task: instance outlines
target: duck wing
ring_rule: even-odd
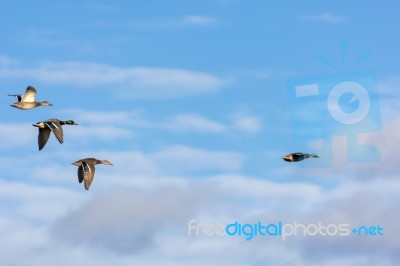
[[[305,159],[306,158],[304,153],[298,152],[293,154],[294,161],[301,161]]]
[[[37,91],[34,87],[30,86],[28,86],[25,93],[21,96],[21,101],[24,102],[33,102],[35,101],[35,97],[37,93]]]
[[[84,181],[84,185],[86,190],[88,190],[94,178],[95,171],[95,167],[93,163],[90,163],[83,161],[82,160],[81,165],[78,169],[78,179],[80,183],[83,181]]]
[[[84,178],[83,179],[84,172],[83,174],[82,163],[80,159],[79,161],[77,161],[71,164],[78,166],[78,179],[79,183],[83,183],[82,182]]]
[[[51,130],[61,144],[63,143],[63,131],[62,126],[59,121],[60,120],[54,119],[49,119],[51,120],[44,121],[45,125]]]
[[[82,183],[84,179],[84,174],[82,165],[81,164],[78,168],[78,179],[79,183]]]
[[[302,155],[299,153],[293,153],[292,156],[294,161],[298,161],[299,159],[302,160],[300,159]]]
[[[47,128],[39,128],[39,132],[38,139],[39,150],[42,150],[46,144],[49,138],[51,131],[51,129],[46,127]]]

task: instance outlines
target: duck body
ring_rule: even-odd
[[[47,101],[43,101],[39,102],[35,101],[35,96],[36,98],[37,91],[34,87],[30,86],[28,86],[24,94],[10,94],[7,96],[14,96],[17,98],[17,102],[10,105],[11,106],[20,109],[24,110],[28,110],[39,106],[52,106],[52,104],[51,103]]]
[[[112,163],[107,160],[100,160],[93,158],[84,158],[86,159],[81,159],[71,164],[78,166],[78,180],[81,184],[84,180],[84,186],[86,190],[88,190],[94,178],[95,170],[95,165],[100,164],[109,165],[113,165]]]
[[[308,158],[319,158],[319,156],[315,154],[311,154],[299,152],[294,152],[296,153],[291,153],[287,155],[282,158],[284,161],[291,162],[296,162],[301,161]]]
[[[39,150],[42,150],[46,144],[52,131],[55,136],[60,143],[61,145],[63,142],[63,132],[62,125],[78,125],[72,120],[68,120],[64,121],[56,119],[52,118],[54,119],[49,119],[32,125],[39,128],[38,141]]]
[[[39,106],[53,106],[52,104],[46,101],[41,101],[43,102],[19,102],[9,105],[11,106],[20,109],[24,110],[28,110]]]

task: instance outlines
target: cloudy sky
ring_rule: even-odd
[[[175,265],[320,265],[395,266],[399,262],[400,234],[396,232],[399,222],[400,186],[397,147],[400,143],[399,97],[400,67],[397,2],[360,1],[356,2],[296,1],[193,0],[145,1],[23,1],[1,2],[0,81],[1,85],[0,158],[0,256],[2,265]],[[250,242],[239,236],[188,236],[188,222],[194,219],[196,224],[265,223],[342,224],[383,227],[384,236],[314,236],[292,237],[284,241],[275,237],[255,237]],[[49,118],[72,119],[80,126],[64,126],[64,144],[60,145],[53,135],[42,151],[38,152],[37,129],[32,124]],[[88,192],[78,183],[74,161],[86,157],[111,160],[114,167],[98,165],[95,178]],[[8,106],[16,100],[6,94],[22,93],[29,84],[38,89],[37,101],[48,100],[55,105],[24,111]],[[297,151],[316,153],[321,157],[291,164],[282,161],[281,156]],[[343,122],[336,114],[350,117],[365,105],[368,110],[357,119]],[[341,82],[353,82],[341,94]]]

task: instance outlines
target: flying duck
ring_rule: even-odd
[[[84,181],[84,186],[86,190],[88,190],[93,180],[95,172],[95,165],[100,164],[109,165],[113,165],[112,163],[107,160],[100,160],[93,158],[84,158],[86,159],[81,159],[71,164],[78,166],[78,179],[79,183],[83,183],[81,182]]]
[[[18,102],[15,103],[10,105],[11,106],[19,109],[26,110],[34,108],[38,106],[52,106],[52,104],[47,101],[37,102],[35,101],[35,97],[37,93],[37,91],[34,87],[30,86],[28,86],[24,94],[10,94],[7,96],[14,96],[17,98]]]
[[[56,119],[50,119],[43,121],[32,125],[39,128],[38,141],[39,150],[42,150],[46,144],[49,138],[51,132],[54,132],[53,133],[61,144],[63,143],[63,132],[62,125],[79,125],[72,120],[68,120],[64,121]]]
[[[296,162],[301,161],[308,158],[319,158],[319,156],[315,154],[310,154],[299,152],[294,152],[296,153],[291,153],[287,155],[282,158],[284,161],[291,162]]]

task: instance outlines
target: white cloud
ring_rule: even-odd
[[[37,131],[32,128],[31,124],[13,123],[0,123],[0,139],[2,140],[2,144],[0,147],[0,149],[20,148],[35,144],[37,143]]]
[[[18,61],[10,57],[2,55],[0,55],[0,67],[7,66],[18,65]]]
[[[382,116],[382,119],[386,122],[391,123],[392,120],[397,119],[400,108],[396,101],[393,101],[394,98],[398,98],[400,95],[397,88],[399,87],[400,83],[400,76],[392,76],[382,80],[378,82],[379,98],[380,107]]]
[[[329,176],[335,180],[346,178],[350,177],[362,180],[369,179],[374,179],[383,175],[389,178],[397,178],[400,169],[397,162],[397,155],[398,151],[397,147],[400,143],[400,138],[397,133],[400,129],[400,121],[398,118],[398,106],[393,103],[393,97],[380,99],[380,104],[382,124],[382,128],[375,129],[376,131],[360,133],[353,139],[349,139],[347,135],[334,136],[331,141],[332,147],[332,167],[328,173],[321,169],[319,170],[315,169],[320,175]],[[377,159],[377,161],[362,163],[353,163],[348,161],[349,157],[349,151],[363,159]],[[321,156],[317,149],[321,149],[322,142],[318,141],[310,142],[309,147],[314,150]],[[378,152],[380,154],[380,158],[375,157]],[[296,170],[298,174],[303,172]]]
[[[308,21],[325,22],[323,23],[337,24],[345,22],[346,20],[344,17],[325,12],[317,15],[304,16],[302,19]]]
[[[56,111],[59,116],[65,117],[69,119],[75,119],[77,123],[82,124],[88,125],[92,126],[101,124],[107,121],[107,125],[114,126],[124,129],[125,128],[131,126],[142,128],[156,127],[152,122],[146,120],[144,117],[145,113],[140,110],[128,111],[107,111],[91,110],[75,108],[76,109],[62,109]]]
[[[327,266],[339,261],[345,263],[367,261],[374,261],[385,256],[387,265],[396,265],[390,262],[396,261],[395,248],[398,244],[396,235],[379,239],[351,238],[324,238],[314,237],[291,239],[284,243],[276,239],[259,237],[249,242],[239,238],[222,237],[222,238],[185,237],[188,221],[195,218],[197,223],[232,222],[236,220],[243,223],[261,221],[268,223],[280,218],[285,222],[290,222],[294,219],[300,222],[348,223],[355,225],[381,223],[388,231],[395,226],[395,222],[382,224],[383,217],[389,217],[390,205],[386,199],[399,200],[391,198],[397,193],[399,182],[395,181],[381,187],[383,180],[369,185],[366,190],[359,182],[349,182],[328,192],[320,189],[317,185],[298,183],[277,183],[241,176],[221,176],[196,182],[182,191],[170,188],[156,189],[149,193],[137,190],[110,191],[95,197],[87,204],[76,210],[69,213],[58,222],[53,229],[53,235],[62,242],[94,248],[99,248],[126,255],[132,254],[138,258],[144,249],[149,248],[154,253],[168,262],[170,257],[174,257],[173,261],[183,253],[200,262],[205,262],[211,257],[216,256],[213,261],[221,259],[221,265],[241,265],[250,254],[255,254],[246,262],[255,264],[273,260],[279,265],[285,264],[280,254],[290,253],[294,256],[285,259],[293,265],[318,265],[316,261],[325,261]],[[233,259],[231,253],[215,255],[212,248],[217,247],[236,251]],[[382,245],[372,257],[368,252],[378,241]],[[266,247],[272,252],[267,256],[256,255]],[[367,213],[359,213],[366,203],[370,207]],[[342,195],[343,188],[347,188],[346,194]],[[399,219],[393,214],[393,222]],[[101,222],[94,224],[89,222],[94,220]],[[353,250],[352,254],[347,253],[348,248]],[[335,250],[335,257],[331,255],[331,250]],[[233,261],[222,261],[230,257]],[[173,243],[174,249],[167,248]],[[192,191],[186,195],[183,191]],[[162,220],[162,227],[157,223]]]
[[[7,216],[20,219],[26,219],[27,221],[34,222],[47,223],[54,220],[58,216],[63,214],[70,206],[79,206],[79,202],[85,200],[85,195],[72,190],[59,187],[49,186],[45,186],[28,184],[27,181],[32,181],[30,179],[18,182],[6,181],[0,178],[0,197],[1,201],[10,203],[12,204],[18,204],[18,208],[2,208],[2,214],[7,213]]]
[[[92,124],[98,124],[107,120],[107,124],[122,124],[130,120],[130,113],[123,111],[98,111],[79,109],[69,109],[57,110],[58,113],[64,116],[79,117],[79,123],[83,123],[81,122]]]
[[[233,127],[234,128],[240,131],[247,133],[257,133],[261,130],[262,124],[261,119],[258,117],[245,115],[243,114],[235,114],[233,118],[234,118]]]
[[[395,76],[386,77],[386,78],[379,81],[378,83],[378,87],[380,95],[383,96],[383,99],[386,99],[387,97],[398,96],[398,93],[399,94],[397,89],[399,84],[400,84],[400,76],[393,75]]]
[[[149,157],[158,164],[160,168],[167,172],[186,171],[220,170],[221,171],[232,171],[239,170],[242,166],[244,162],[244,156],[239,153],[224,151],[210,151],[203,149],[192,148],[184,146],[173,146],[152,154]]]
[[[370,237],[358,237],[354,236],[344,237],[335,237],[329,238],[317,237],[312,241],[305,239],[296,241],[296,244],[301,245],[305,257],[309,257],[312,260],[320,260],[331,257],[332,251],[337,256],[346,258],[350,257],[348,251],[351,250],[351,254],[355,257],[362,257],[369,258],[371,264],[364,265],[374,265],[373,261],[379,261],[383,258],[390,258],[387,265],[392,265],[391,261],[396,261],[398,256],[396,251],[399,244],[399,235],[396,229],[400,216],[394,211],[400,200],[394,191],[398,191],[399,185],[398,181],[392,182],[386,179],[382,179],[369,184],[365,190],[365,181],[349,184],[352,191],[344,197],[338,196],[342,192],[336,191],[328,196],[323,208],[319,208],[313,213],[307,217],[308,221],[322,221],[326,224],[331,223],[337,224],[342,223],[349,224],[351,228],[362,226],[376,226],[380,225],[383,229],[383,236]],[[368,255],[371,249],[375,250],[374,255]],[[329,196],[335,194],[336,199]],[[394,188],[389,188],[389,186],[394,186]],[[343,189],[343,186],[337,190]]]
[[[69,135],[67,135],[69,139],[78,139],[85,142],[89,140],[97,139],[98,140],[109,140],[109,141],[117,139],[125,138],[129,138],[133,137],[133,133],[131,130],[124,128],[113,126],[90,126],[80,125],[71,130],[66,130],[64,125],[64,133]]]
[[[218,21],[215,17],[205,16],[199,16],[193,15],[195,16],[186,16],[181,19],[182,24],[187,25],[206,26],[213,25],[217,23]]]
[[[104,248],[105,250],[123,254],[132,254],[139,253],[149,248],[154,248],[155,243],[155,236],[167,226],[171,228],[178,226],[184,226],[183,220],[195,214],[199,205],[203,205],[207,200],[207,193],[199,193],[194,190],[190,193],[167,187],[156,191],[146,192],[138,190],[124,189],[112,190],[102,194],[96,195],[94,199],[77,210],[71,212],[55,223],[51,230],[52,237],[60,242],[75,245],[85,244],[91,247]]]
[[[127,28],[143,30],[175,30],[188,28],[199,27],[209,27],[217,25],[222,21],[219,18],[210,16],[200,15],[188,15],[178,18],[170,18],[148,19],[140,19],[124,21],[113,22],[109,21],[98,21],[92,25],[95,26],[100,27],[123,28]]]
[[[226,85],[224,79],[208,73],[183,69],[167,68],[133,67],[124,68],[105,64],[101,64],[81,62],[67,62],[59,63],[47,62],[29,68],[21,66],[10,65],[6,63],[0,65],[0,78],[27,79],[40,82],[46,84],[56,84],[74,86],[84,88],[104,87],[111,88],[119,98],[148,98],[189,96],[204,93],[216,92]]]
[[[360,144],[364,144],[371,145],[375,147],[380,151],[381,155],[381,159],[379,163],[379,168],[375,167],[371,167],[362,169],[357,173],[360,178],[370,177],[368,178],[375,177],[381,174],[385,174],[388,177],[393,177],[397,179],[400,168],[398,162],[398,148],[397,148],[400,143],[400,137],[398,133],[400,130],[400,119],[395,119],[384,122],[382,129],[371,133],[361,134],[359,138]]]
[[[225,134],[231,132],[235,133],[239,132],[250,133],[254,134],[260,132],[262,128],[262,121],[260,117],[249,115],[242,113],[234,113],[231,117],[231,122],[223,122],[217,121],[199,114],[189,113],[180,113],[163,118],[158,121],[152,121],[144,116],[147,115],[140,110],[136,110],[128,112],[124,111],[108,111],[110,112],[78,109],[66,109],[58,111],[59,114],[68,118],[80,118],[75,122],[82,124],[88,124],[92,127],[105,121],[111,126],[115,126],[114,133],[110,135],[110,139],[114,136],[128,137],[129,135],[126,129],[130,127],[137,128],[146,128],[158,130],[164,130],[182,132],[212,133],[215,134]],[[94,129],[88,129],[88,132],[94,131],[94,136],[105,137],[106,134],[99,133]],[[75,132],[75,134],[80,134],[81,130]],[[118,129],[121,131],[117,134]]]
[[[293,238],[285,242],[275,238],[259,237],[247,242],[242,237],[187,237],[187,222],[194,218],[198,223],[231,222],[237,220],[243,223],[261,221],[268,223],[280,219],[287,223],[293,221],[314,223],[321,220],[325,222],[348,222],[354,224],[380,224],[389,232],[394,232],[399,218],[394,210],[400,201],[398,194],[400,183],[397,179],[362,180],[342,182],[332,188],[323,188],[317,184],[309,184],[302,182],[275,182],[261,178],[237,175],[219,175],[193,179],[186,176],[180,178],[185,185],[178,187],[172,183],[165,183],[166,176],[161,172],[155,176],[144,176],[143,180],[153,180],[146,186],[134,186],[139,180],[119,163],[113,169],[130,182],[120,183],[123,188],[109,187],[99,194],[97,189],[87,192],[83,190],[71,192],[50,187],[37,189],[24,185],[2,182],[0,192],[3,201],[14,200],[13,213],[25,213],[24,220],[19,220],[14,216],[3,218],[4,210],[0,213],[0,244],[6,246],[0,253],[2,261],[24,265],[29,254],[29,265],[42,265],[58,259],[63,266],[84,262],[88,265],[108,265],[111,259],[120,265],[197,265],[190,262],[195,261],[200,265],[216,262],[220,265],[264,265],[272,262],[276,265],[322,265],[330,265],[359,263],[366,266],[379,265],[395,266],[397,261],[398,234],[386,234],[384,238],[323,238],[313,237]],[[137,158],[122,153],[121,157],[142,164]],[[41,226],[29,222],[41,216]],[[164,160],[169,158],[168,152],[155,159]],[[111,184],[112,175],[103,182]],[[182,156],[181,166],[188,160]],[[27,256],[16,256],[17,252]],[[373,254],[368,251],[372,249],[376,250]],[[4,245],[10,241],[14,245]],[[102,183],[97,181],[96,188]]]
[[[181,131],[195,131],[200,132],[221,133],[226,130],[226,126],[218,122],[209,119],[199,115],[193,114],[178,114],[178,115],[168,118],[166,122],[162,124],[162,127],[167,129]]]
[[[192,131],[202,133],[225,133],[232,132],[257,133],[261,130],[262,126],[261,118],[254,116],[247,115],[239,113],[235,113],[232,117],[233,122],[229,123],[223,123],[215,121],[197,114],[179,114],[166,119],[166,122],[159,123],[160,127],[165,129],[177,131]]]

